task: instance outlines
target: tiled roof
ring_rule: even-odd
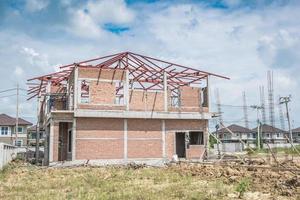
[[[35,125],[30,127],[26,130],[33,132],[37,130],[37,126]]]
[[[1,126],[5,125],[8,126],[12,126],[16,125],[16,118],[11,117],[5,114],[0,114],[0,126],[3,125]],[[19,118],[18,123],[20,125],[31,125],[33,124],[21,118]]]
[[[253,133],[254,131],[245,127],[240,126],[235,124],[233,124],[227,127],[227,128],[231,130],[232,132],[237,133],[235,132],[240,133]],[[229,133],[227,129],[223,128],[219,130],[218,133]]]
[[[278,133],[287,132],[285,131],[280,129],[267,124],[264,124],[260,126],[262,134],[263,133]],[[257,131],[257,126],[256,128],[252,129],[253,131]]]

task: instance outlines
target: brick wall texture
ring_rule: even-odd
[[[96,118],[77,118],[76,123],[76,160],[105,159],[124,159],[124,119]],[[162,120],[156,119],[127,119],[127,153],[128,159],[162,158],[163,158],[163,131]],[[179,131],[198,130],[204,130],[208,122],[201,120],[165,120],[165,148],[167,158],[171,159],[175,152],[175,133]],[[55,122],[53,127],[54,133],[54,138],[53,151],[54,161],[58,161],[59,125],[60,124]],[[198,147],[194,147],[187,151],[187,158],[197,158],[201,156],[204,146]]]

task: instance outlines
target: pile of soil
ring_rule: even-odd
[[[256,191],[264,193],[269,193],[273,196],[281,196],[300,197],[300,169],[297,164],[291,163],[286,163],[284,167],[294,169],[296,170],[279,170],[277,166],[264,166],[260,165],[260,168],[253,164],[253,167],[246,167],[236,163],[218,164],[210,165],[185,163],[171,165],[170,169],[174,170],[183,175],[187,175],[196,176],[209,180],[213,179],[222,179],[224,183],[231,184],[238,183],[246,178],[250,181],[250,186],[251,191]],[[280,166],[283,167],[284,163]]]

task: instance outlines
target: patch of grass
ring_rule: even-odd
[[[90,167],[68,168],[56,169],[22,165],[18,167],[7,169],[0,183],[0,199],[14,199],[18,198],[23,199],[152,199],[224,199],[229,192],[234,192],[234,187],[224,184],[222,180],[204,180],[199,176],[193,176],[190,174],[182,174],[169,168],[145,168],[135,169],[118,167],[94,168]]]
[[[236,187],[236,190],[239,194],[239,198],[242,198],[245,192],[249,190],[250,186],[250,182],[248,178],[243,178],[238,184]]]
[[[300,145],[296,145],[295,148],[295,149],[292,147],[280,147],[272,148],[272,151],[278,153],[282,153],[291,155],[295,155],[299,153],[297,152],[300,152]],[[257,149],[253,148],[254,152],[253,153],[250,149],[246,149],[247,153],[250,155],[264,154],[270,153],[270,150],[267,148],[261,149]]]

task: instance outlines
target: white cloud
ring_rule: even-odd
[[[125,2],[123,1],[125,0],[98,0],[96,1],[92,1],[88,2],[85,8],[86,12],[89,13],[92,18],[97,22],[101,24],[106,23],[111,23],[120,24],[131,23],[134,18],[134,12],[127,7]]]
[[[104,55],[127,50],[175,62],[204,70],[229,76],[231,81],[212,78],[212,103],[216,102],[213,92],[214,88],[219,87],[222,104],[242,105],[242,90],[247,92],[248,105],[259,103],[259,85],[264,85],[267,89],[266,70],[274,70],[274,78],[275,96],[292,94],[293,98],[291,103],[292,113],[296,125],[300,125],[300,121],[296,116],[300,111],[300,107],[297,103],[300,99],[299,80],[300,72],[299,67],[300,37],[299,6],[293,6],[278,7],[274,6],[266,7],[262,10],[246,10],[237,8],[229,11],[218,10],[193,4],[173,4],[160,6],[160,2],[149,7],[143,7],[141,3],[138,10],[133,11],[122,1],[90,1],[81,7],[68,8],[69,18],[70,23],[60,32],[59,37],[53,36],[48,41],[40,38],[25,37],[21,34],[8,34],[0,37],[0,58],[8,57],[8,51],[12,55],[23,46],[20,56],[14,57],[10,60],[4,59],[7,66],[22,66],[25,75],[29,77],[43,72],[43,70],[51,71],[57,62],[66,64],[90,58],[96,55]],[[113,36],[102,29],[104,23],[128,24],[132,27],[128,34],[123,34],[119,36]],[[224,119],[228,121],[236,120],[242,124],[243,112],[241,108],[224,108]],[[251,125],[255,125],[256,115],[255,110],[249,110]],[[89,40],[78,38],[66,37],[65,30],[75,35]],[[1,69],[4,77],[13,71]],[[238,1],[228,3],[239,8]],[[34,109],[28,105],[28,113]],[[217,111],[214,106],[212,111]],[[35,115],[34,111],[30,114]]]
[[[94,19],[88,14],[86,13],[82,10],[75,10],[77,11],[72,11],[71,24],[71,26],[66,28],[68,31],[78,36],[86,38],[91,38],[96,39],[104,35],[104,32]]]
[[[25,3],[26,1],[25,5],[25,9],[30,12],[36,12],[40,11],[44,9],[48,6],[49,2],[48,0],[26,0]]]
[[[24,70],[19,66],[17,66],[14,71],[14,74],[17,76],[22,76],[24,74]]]
[[[70,16],[70,26],[65,28],[70,32],[78,36],[83,38],[96,39],[107,36],[107,32],[103,27],[105,24],[110,23],[117,25],[126,25],[132,22],[135,16],[133,11],[127,7],[123,0],[98,0],[96,1],[89,1],[83,6],[79,8],[73,9],[75,8],[69,8],[68,12]]]
[[[26,47],[22,47],[21,49],[21,53],[25,55],[27,60],[30,64],[33,67],[42,69],[44,72],[47,71],[47,67],[49,67],[50,63],[49,65],[48,56],[45,54],[40,54],[35,50],[32,48]]]

